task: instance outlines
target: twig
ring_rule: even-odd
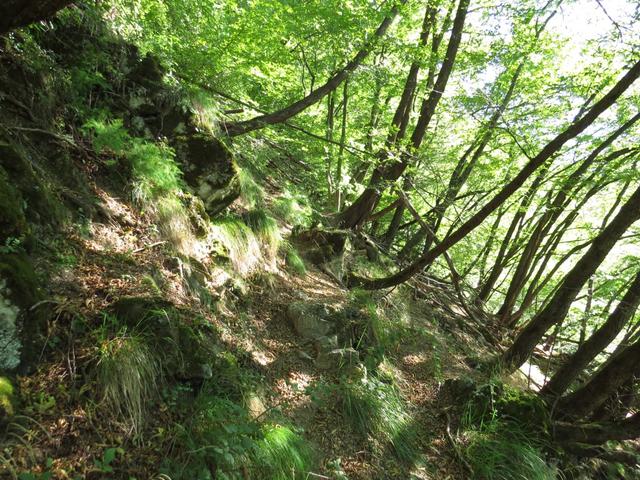
[[[133,254],[139,253],[145,250],[150,249],[163,244],[168,243],[165,241],[157,241],[159,242],[152,243],[139,248],[132,251]]]

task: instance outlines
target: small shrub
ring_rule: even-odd
[[[161,372],[159,363],[152,353],[142,337],[129,334],[125,332],[103,342],[98,351],[97,374],[98,385],[102,392],[104,401],[118,414],[130,422],[135,433],[139,432],[144,420],[148,406],[157,394],[157,388]]]

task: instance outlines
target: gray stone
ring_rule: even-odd
[[[327,305],[318,303],[294,302],[288,306],[286,314],[288,320],[296,333],[306,340],[313,340],[327,335],[334,328],[334,324],[331,320],[332,313]]]
[[[316,361],[316,365],[319,369],[328,370],[338,369],[344,367],[354,366],[360,363],[359,355],[358,351],[352,348],[343,348],[341,349],[336,349],[326,352],[320,352]]]

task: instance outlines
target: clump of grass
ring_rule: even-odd
[[[558,477],[556,469],[547,464],[542,453],[542,446],[529,431],[520,429],[517,425],[497,420],[484,425],[481,429],[468,432],[468,444],[463,453],[472,470],[475,478],[485,480],[516,480],[520,479],[535,480],[554,480]]]
[[[259,209],[255,209],[248,212],[243,216],[246,223],[257,236],[262,244],[266,249],[268,259],[269,258],[274,258],[276,255],[282,239],[276,220],[266,214],[265,210]]]
[[[358,380],[342,379],[338,386],[338,397],[343,414],[346,420],[350,422],[355,431],[363,435],[370,435],[375,438],[383,440],[400,460],[409,461],[415,458],[417,454],[416,440],[417,436],[404,401],[397,390],[393,385],[382,382],[376,378],[365,375],[364,378]]]
[[[534,396],[510,387],[497,380],[493,380],[487,384],[478,388],[467,403],[462,420],[462,426],[466,440],[466,445],[462,453],[472,470],[475,478],[486,480],[514,480],[518,479],[551,480],[558,478],[557,470],[546,463],[544,452],[549,447],[547,439],[548,412],[541,400]]]
[[[162,237],[167,239],[175,248],[178,252],[185,253],[192,251],[195,240],[189,217],[183,204],[176,196],[171,195],[160,198],[156,203],[154,208],[156,215],[159,230]]]
[[[132,198],[139,206],[151,212],[157,219],[161,235],[171,242],[179,252],[188,253],[193,242],[193,234],[186,210],[178,196],[184,185],[180,169],[175,161],[175,152],[163,142],[150,142],[143,139],[131,137],[124,127],[121,119],[111,120],[99,117],[88,120],[83,127],[85,131],[91,134],[94,147],[98,152],[108,152],[126,159],[130,165],[132,176]]]
[[[138,433],[143,424],[148,405],[156,397],[158,384],[161,374],[160,364],[142,337],[124,332],[103,342],[98,349],[97,376],[97,382],[102,392],[104,401],[118,414],[130,422],[134,432]]]
[[[302,437],[288,427],[280,425],[268,425],[262,429],[263,437],[257,442],[254,457],[254,463],[256,468],[257,478],[272,480],[282,480],[305,479],[313,464],[313,456],[311,450]]]
[[[285,254],[285,263],[288,269],[294,272],[296,275],[303,276],[305,275],[307,271],[306,266],[304,261],[295,248],[294,248],[288,244]]]
[[[258,184],[249,170],[245,168],[237,168],[237,176],[240,192],[240,196],[248,208],[252,209],[261,207],[264,203],[264,191]]]
[[[228,257],[237,272],[244,275],[254,269],[262,257],[259,241],[254,233],[241,219],[231,217],[227,217],[216,221],[212,224],[211,233],[211,240],[215,242],[219,242],[225,250],[224,254]]]
[[[310,224],[313,211],[304,197],[294,195],[289,192],[285,192],[282,196],[273,201],[271,208],[274,214],[285,222],[294,225],[299,225],[303,227],[308,227]]]

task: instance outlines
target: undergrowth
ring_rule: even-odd
[[[522,392],[495,381],[476,390],[471,400],[467,402],[462,420],[462,427],[465,439],[465,445],[462,453],[473,473],[473,478],[485,480],[553,480],[560,478],[557,469],[546,462],[545,453],[551,448],[547,431],[548,421],[546,408],[538,398],[528,393]]]
[[[373,375],[368,375],[366,369],[360,377],[343,377],[337,384],[316,386],[311,396],[317,401],[324,402],[336,400],[344,418],[357,434],[370,437],[379,441],[386,447],[401,461],[408,462],[415,460],[418,454],[417,439],[417,431],[405,403],[397,389],[393,384],[381,381]]]
[[[144,422],[149,404],[157,395],[158,384],[161,376],[161,369],[160,364],[142,336],[130,333],[125,331],[111,338],[104,340],[98,348],[97,355],[97,383],[102,391],[104,401],[122,418],[129,422],[135,433],[139,432]]]

